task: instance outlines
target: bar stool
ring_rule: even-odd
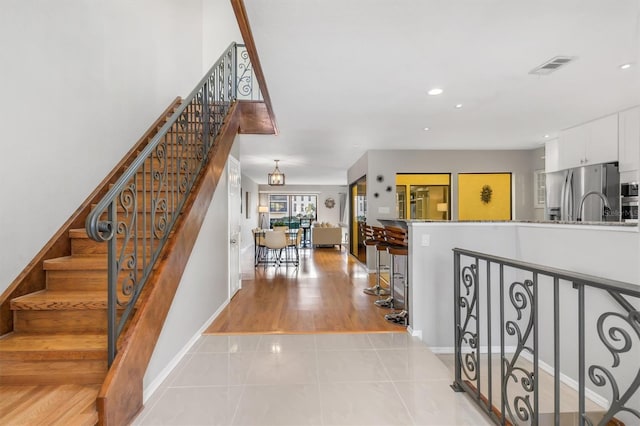
[[[395,301],[395,285],[396,279],[402,279],[404,286],[404,309],[390,313],[384,316],[386,320],[397,324],[408,325],[408,239],[407,231],[402,228],[390,226],[385,226],[385,236],[387,243],[387,251],[390,256],[390,297],[386,299],[376,301],[375,304],[380,307],[395,309],[394,303]],[[395,264],[396,256],[404,256],[405,266],[404,271],[400,272],[395,272]]]
[[[380,285],[381,279],[381,271],[383,267],[381,264],[381,252],[386,251],[387,249],[387,243],[385,239],[385,235],[384,228],[367,225],[368,230],[366,231],[370,237],[365,240],[365,245],[370,246],[375,246],[376,250],[376,285],[372,287],[366,288],[362,291],[367,295],[384,296],[389,294],[389,290],[385,289]]]

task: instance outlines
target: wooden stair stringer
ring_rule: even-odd
[[[128,424],[142,407],[143,387],[143,378],[185,268],[228,158],[234,140],[238,132],[241,112],[236,101],[232,106],[209,155],[209,161],[197,181],[186,203],[180,218],[176,225],[173,237],[167,242],[160,259],[137,303],[135,312],[118,342],[118,353],[108,373],[98,396],[97,405],[101,425],[113,425]]]

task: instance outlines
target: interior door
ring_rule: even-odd
[[[241,212],[241,181],[240,164],[235,158],[230,156],[228,160],[227,168],[228,194],[228,214],[229,268],[229,298],[230,300],[241,287],[240,250],[240,244],[241,226],[240,222]]]

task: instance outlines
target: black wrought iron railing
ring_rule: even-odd
[[[199,174],[208,161],[208,155],[221,129],[226,116],[237,96],[239,85],[238,78],[242,75],[244,87],[248,84],[247,69],[251,69],[247,59],[238,61],[238,56],[243,56],[244,46],[232,43],[225,51],[191,93],[136,158],[87,217],[86,228],[88,235],[94,240],[108,243],[108,357],[110,365],[116,354],[116,342],[126,323],[144,286],[147,282],[162,249],[167,241]],[[252,86],[244,89],[243,98],[251,97]]]
[[[237,44],[237,80],[237,97],[239,100],[258,101],[263,101],[262,93],[251,63],[248,52],[244,44]]]
[[[581,425],[640,424],[640,286],[460,249],[454,249],[455,351],[455,371],[454,390],[467,392],[496,424],[530,425],[573,424]]]

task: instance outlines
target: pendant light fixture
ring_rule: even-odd
[[[278,164],[279,160],[274,160],[276,164],[275,168],[273,172],[268,174],[268,184],[272,186],[280,186],[285,184],[285,174],[281,173],[278,167]]]

